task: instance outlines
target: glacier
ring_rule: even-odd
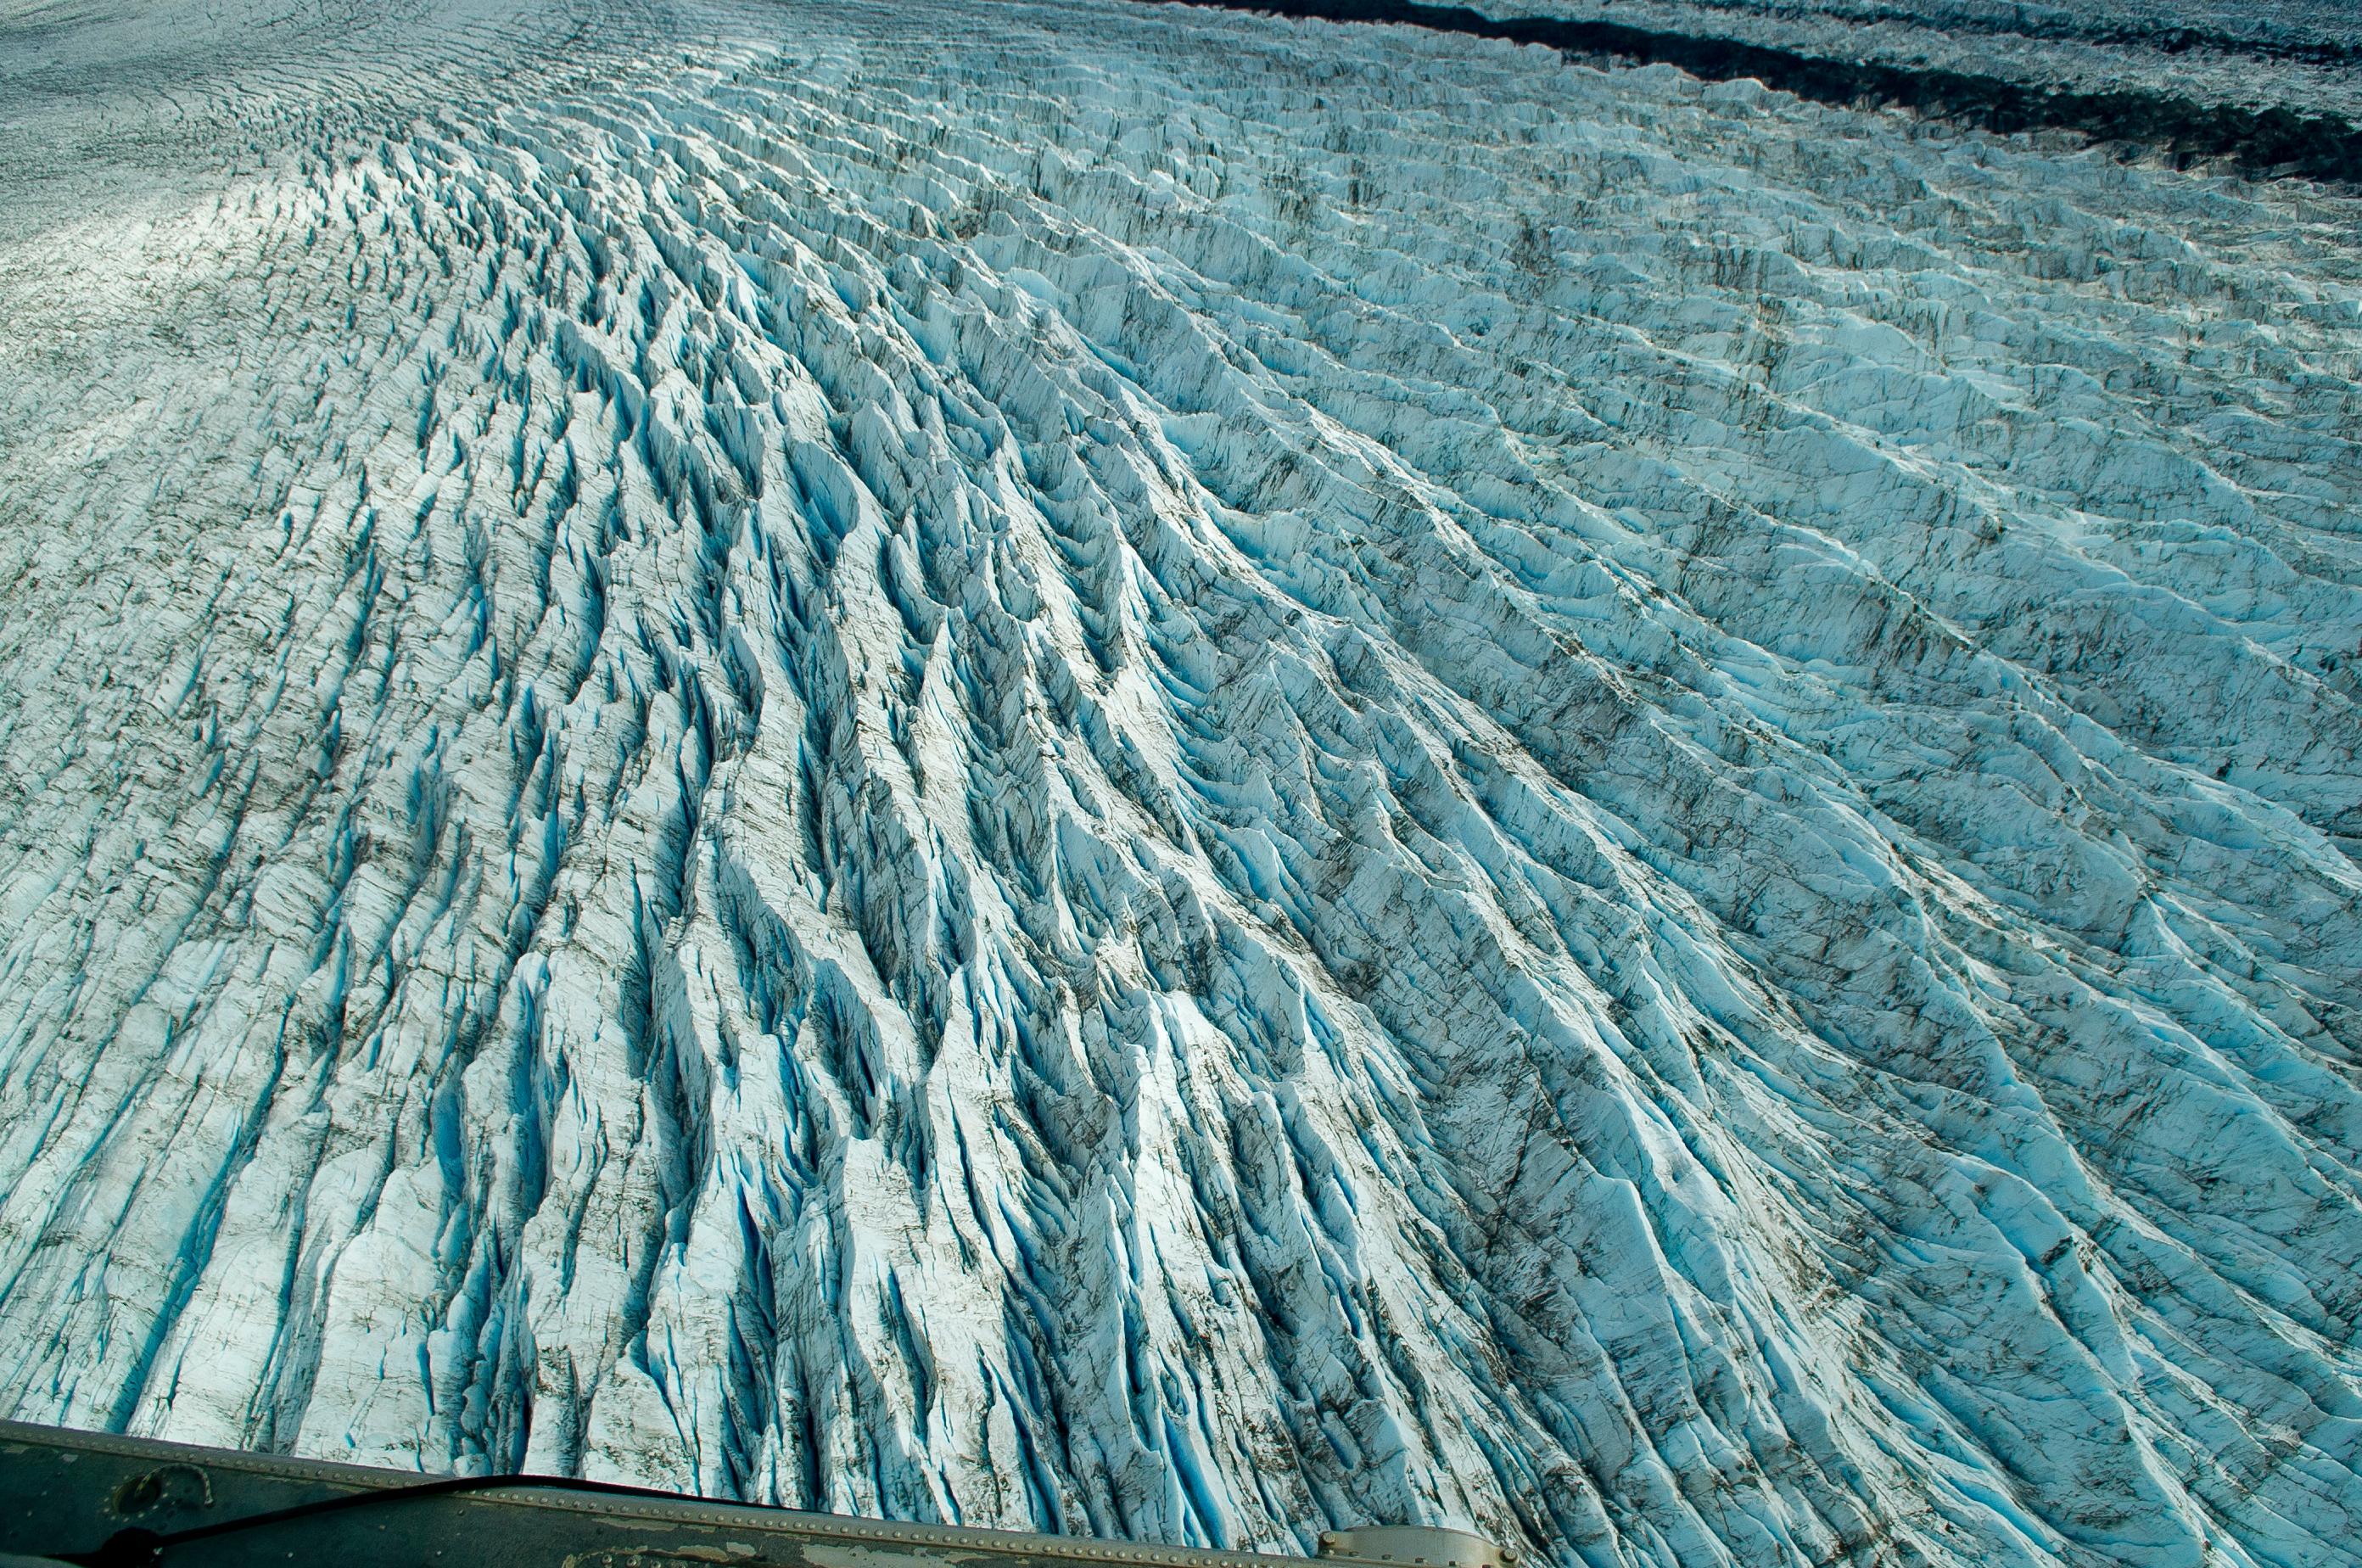
[[[2362,197],[2327,185],[2235,178],[1449,34],[1115,4],[0,0],[0,1414],[435,1471],[544,1470],[859,1514],[1300,1551],[1330,1524],[1462,1524],[1553,1564],[2107,1564],[2331,1568],[2362,1551]]]
[[[2075,6],[2045,0],[1467,0],[1473,12],[1496,19],[1540,18],[1598,22],[1798,51],[1809,58],[1969,72],[2053,93],[2159,94],[2180,98],[2199,108],[2327,117],[2350,128],[2362,121],[2362,12],[2340,0],[2107,0]]]

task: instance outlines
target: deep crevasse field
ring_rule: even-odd
[[[2362,1532],[2362,202],[2302,187],[2204,180],[1458,38],[1110,6],[75,10],[8,0],[0,62],[0,1412],[429,1469],[533,1466],[828,1509],[1300,1550],[1328,1522],[1462,1522],[1561,1563],[2352,1564]]]

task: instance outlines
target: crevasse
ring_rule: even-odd
[[[1463,1523],[1563,1564],[2344,1564],[2362,1534],[2362,262],[2351,195],[2189,175],[1462,39],[1140,6],[582,6],[0,15],[0,1409],[13,1416],[442,1470],[529,1466],[856,1513],[1301,1550],[1328,1523]]]

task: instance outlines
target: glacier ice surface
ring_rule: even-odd
[[[2295,182],[2254,185],[1444,35],[1104,5],[60,6],[0,0],[0,1408],[12,1416],[444,1471],[528,1466],[856,1513],[1301,1550],[1328,1523],[1459,1522],[1563,1564],[2047,1563],[2330,1568],[2362,1541],[2362,203]]]
[[[1813,58],[1992,76],[2048,91],[2099,94],[2137,92],[2170,95],[2207,107],[2283,113],[2362,124],[2362,10],[2343,0],[2105,0],[2071,6],[2053,0],[1467,0],[1468,9],[1496,18],[1543,17],[1600,22],[1794,50]]]

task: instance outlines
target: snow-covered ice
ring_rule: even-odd
[[[1367,1519],[1463,1523],[1557,1564],[2045,1563],[2331,1568],[2362,1536],[2362,200],[2293,182],[2250,185],[1446,35],[1105,4],[0,5],[0,1412],[436,1470],[533,1466],[860,1513],[1289,1549]]]

